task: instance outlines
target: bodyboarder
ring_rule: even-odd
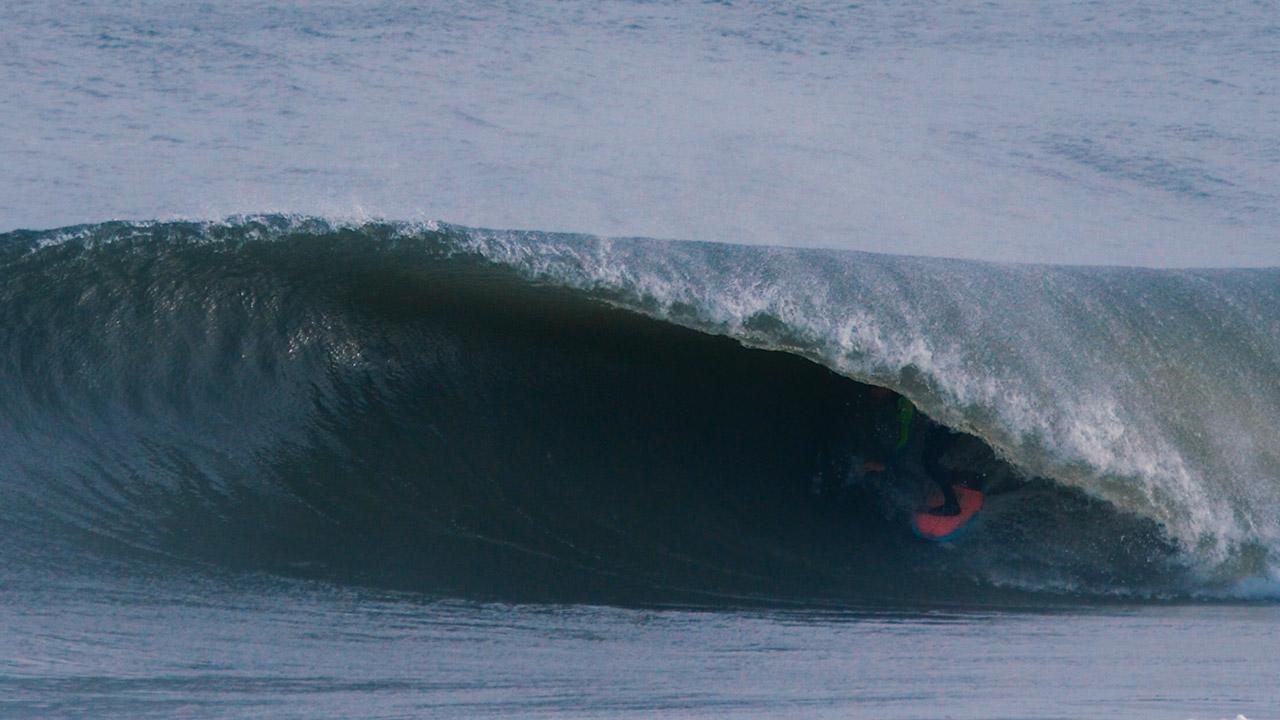
[[[886,388],[871,387],[870,398],[885,406],[876,430],[884,450],[880,459],[863,462],[862,469],[867,472],[890,472],[896,475],[923,475],[939,487],[943,500],[943,504],[927,509],[929,514],[945,516],[958,515],[962,510],[953,485],[952,473],[941,465],[940,459],[950,446],[955,433],[917,412],[910,400]],[[889,405],[896,396],[896,403]]]

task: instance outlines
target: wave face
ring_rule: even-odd
[[[1181,271],[1003,265],[870,254],[492,231],[433,224],[339,224],[313,218],[263,216],[213,223],[114,223],[0,236],[0,543],[25,563],[58,562],[69,553],[177,559],[472,595],[615,598],[738,595],[893,598],[1038,590],[1153,595],[1274,593],[1280,533],[1280,270]],[[979,526],[952,549],[914,541],[904,528],[913,489],[852,472],[874,418],[868,384],[901,391],[931,417],[972,437],[968,452],[949,461],[988,477],[993,493]]]

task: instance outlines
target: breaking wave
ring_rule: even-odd
[[[292,216],[254,216],[213,223],[114,223],[0,235],[0,547],[23,563],[57,562],[68,554],[177,560],[479,596],[624,599],[639,597],[972,598],[1026,591],[1168,596],[1275,595],[1280,542],[1280,270],[1169,270],[1011,265],[859,253],[480,230],[439,224],[347,223]],[[966,439],[944,462],[984,479],[990,500],[973,532],[949,548],[914,541],[904,522],[918,487],[856,471],[877,414],[868,387],[890,387]]]

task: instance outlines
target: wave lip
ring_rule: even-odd
[[[1191,270],[1013,265],[858,253],[465,230],[466,246],[535,280],[573,286],[640,312],[759,347],[794,352],[856,379],[895,389],[953,428],[979,435],[1029,474],[1049,477],[1158,523],[1213,576],[1248,577],[1275,567],[1280,541],[1280,445],[1271,429],[1280,426],[1280,382],[1280,269]]]

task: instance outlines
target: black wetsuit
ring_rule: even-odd
[[[885,462],[886,468],[898,474],[912,474],[911,466],[917,463],[922,473],[938,486],[943,494],[944,505],[933,510],[941,514],[955,514],[960,511],[959,502],[953,487],[952,473],[941,465],[940,460],[952,443],[955,433],[919,413],[907,398],[899,396],[896,406],[896,438]]]

